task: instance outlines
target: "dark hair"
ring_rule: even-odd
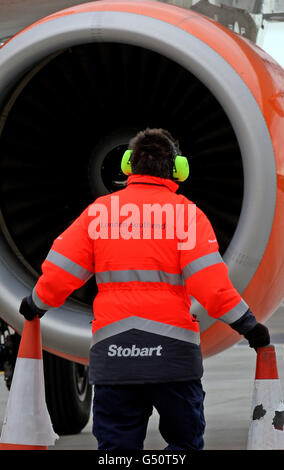
[[[132,151],[131,160],[132,173],[137,174],[144,174],[166,178],[173,178],[173,167],[174,159],[178,151],[179,143],[172,136],[168,130],[155,128],[153,129],[147,128],[143,131],[141,131],[129,142],[129,147]]]

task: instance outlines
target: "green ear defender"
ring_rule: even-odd
[[[126,150],[123,155],[123,157],[121,163],[121,169],[124,174],[128,176],[132,174],[132,171],[130,159],[131,158],[132,150]]]
[[[183,156],[177,155],[176,156],[174,161],[173,174],[173,178],[178,181],[181,182],[185,181],[188,178],[189,174],[189,166],[187,158]],[[132,171],[130,159],[131,158],[132,150],[126,150],[124,153],[121,163],[121,169],[124,174],[128,176],[132,174]]]
[[[187,179],[189,175],[189,166],[187,158],[183,156],[177,155],[175,158],[174,162],[173,175],[174,179],[181,182],[185,181]]]

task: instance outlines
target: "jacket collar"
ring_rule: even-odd
[[[144,175],[135,174],[128,177],[127,181],[127,185],[132,184],[136,184],[140,183],[140,184],[164,186],[171,190],[172,192],[176,192],[178,188],[178,184],[173,181],[169,179],[157,177],[156,176]]]

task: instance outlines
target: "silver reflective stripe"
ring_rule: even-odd
[[[50,250],[46,259],[62,269],[83,281],[87,281],[89,279],[93,276],[93,273],[84,268],[78,264],[74,262],[65,256],[53,250]]]
[[[44,303],[39,297],[36,292],[36,289],[35,286],[32,292],[32,299],[35,305],[40,309],[45,310],[49,310],[54,307],[49,306],[49,305]]]
[[[96,273],[96,280],[97,284],[103,283],[118,282],[132,282],[130,281],[148,282],[167,283],[173,285],[184,285],[184,281],[181,274],[174,274],[162,271],[156,270],[118,270],[116,271],[108,271],[100,272]]]
[[[217,319],[227,324],[230,324],[236,321],[242,317],[246,312],[249,308],[249,307],[243,299],[242,299],[240,303],[238,304],[232,309],[225,314],[220,317]]]
[[[183,275],[185,280],[186,280],[191,276],[197,272],[205,268],[216,264],[223,263],[223,260],[219,252],[215,252],[208,254],[201,257],[193,261],[187,265],[183,268]]]
[[[95,344],[103,340],[113,336],[127,331],[131,329],[136,329],[164,336],[198,345],[200,344],[200,334],[196,332],[183,328],[178,327],[155,321],[134,316],[131,316],[101,328],[94,333],[92,339],[91,347]]]

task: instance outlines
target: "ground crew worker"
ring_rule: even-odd
[[[205,214],[183,195],[176,193],[178,182],[187,177],[187,160],[179,154],[178,144],[167,130],[160,129],[148,129],[140,132],[131,140],[122,162],[122,169],[128,175],[127,186],[120,191],[100,197],[92,204],[55,240],[47,257],[42,266],[42,273],[31,295],[23,299],[19,311],[30,321],[37,315],[41,317],[48,309],[61,306],[69,295],[95,273],[98,290],[93,306],[94,312],[92,345],[90,351],[90,380],[95,386],[93,414],[93,430],[100,450],[142,449],[149,419],[154,405],[160,416],[159,430],[168,445],[167,450],[203,449],[205,424],[203,406],[204,396],[201,381],[203,371],[198,321],[190,313],[191,295],[204,306],[209,315],[225,323],[249,340],[249,346],[256,348],[267,345],[270,341],[268,329],[257,321],[249,307],[233,286],[228,276],[228,270],[218,250],[218,243],[212,227]]]

